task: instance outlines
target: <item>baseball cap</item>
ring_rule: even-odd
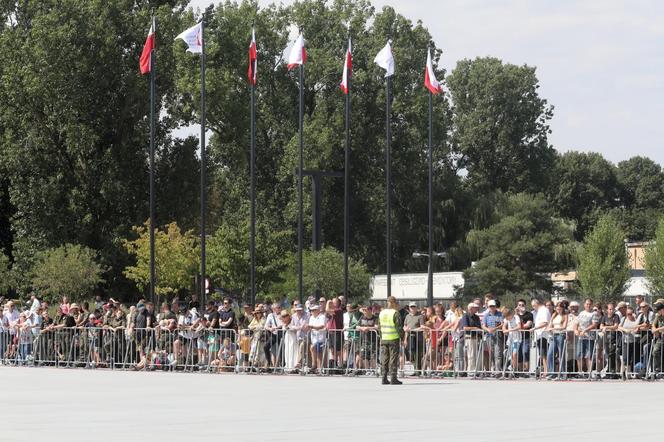
[[[569,307],[578,307],[580,306],[579,302],[575,301],[571,301],[569,305],[571,306]]]
[[[657,311],[661,311],[659,310],[664,309],[664,304],[659,303],[654,305],[654,310]]]
[[[293,309],[296,311],[302,311],[303,309],[304,308],[300,305],[298,305]]]
[[[410,307],[417,307],[417,304],[415,302],[411,302],[407,305]]]
[[[315,304],[310,307],[310,310],[320,310],[320,306],[317,304]]]
[[[492,306],[496,306],[496,304],[495,300],[491,300],[488,302],[488,306],[490,307]]]

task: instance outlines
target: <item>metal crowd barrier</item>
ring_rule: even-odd
[[[159,327],[145,329],[101,327],[48,328],[44,330],[29,326],[0,329],[0,363],[7,365],[30,365],[39,366],[180,371],[257,373],[289,373],[351,376],[380,374],[380,337],[376,330],[361,331],[356,329],[309,331],[289,329],[269,330],[259,328],[238,330],[223,329]],[[501,332],[422,329],[406,333],[401,342],[399,374],[431,377],[460,376],[476,378],[491,377],[502,378],[525,377],[554,379],[655,378],[662,376],[663,351],[662,338],[644,330],[629,333],[609,330],[594,330],[579,336],[570,329],[557,332],[549,330]]]

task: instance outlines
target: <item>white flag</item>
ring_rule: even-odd
[[[202,53],[203,38],[202,29],[202,23],[198,23],[198,24],[186,30],[177,36],[176,39],[182,39],[188,46],[187,52],[196,53]]]
[[[391,49],[390,41],[388,41],[384,48],[377,54],[374,60],[380,67],[386,70],[385,78],[391,76],[394,74],[395,64]]]
[[[305,43],[301,32],[295,42],[291,48],[289,55],[288,64],[288,69],[290,70],[297,66],[304,64],[307,60],[307,55],[305,47]]]

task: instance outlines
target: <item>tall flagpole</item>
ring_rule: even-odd
[[[429,110],[428,115],[429,118],[428,123],[428,191],[428,220],[429,224],[428,229],[428,253],[429,257],[428,274],[428,287],[427,296],[428,306],[433,306],[433,264],[434,260],[433,247],[433,223],[434,219],[433,214],[433,146],[432,138],[433,130],[433,93],[429,90],[428,105]]]
[[[303,215],[303,176],[302,174],[304,166],[303,151],[303,108],[304,92],[303,88],[304,78],[304,60],[299,66],[299,151],[299,163],[297,180],[298,202],[298,287],[299,299],[302,304],[303,300]]]
[[[201,246],[201,269],[200,294],[201,304],[204,304],[206,300],[205,292],[206,286],[206,227],[205,223],[206,207],[206,154],[205,131],[206,110],[205,105],[206,94],[205,81],[205,55],[204,18],[201,22],[201,105],[200,118],[201,132],[200,136],[201,148],[201,172],[200,183],[201,187],[200,192],[200,224]]]
[[[392,75],[387,76],[386,91],[386,95],[387,99],[386,104],[386,264],[387,292],[388,296],[392,296],[391,287],[391,135],[391,105],[392,83]]]
[[[255,305],[256,286],[255,279],[256,259],[255,255],[256,215],[255,178],[255,151],[256,147],[255,123],[255,83],[252,78],[251,85],[251,122],[250,129],[251,133],[250,138],[250,196],[251,204],[250,243],[250,285],[251,294],[250,292],[251,306]]]
[[[344,296],[348,301],[349,291],[349,246],[350,224],[350,144],[351,140],[350,125],[350,105],[351,83],[351,72],[347,72],[347,91],[345,95],[345,127],[346,125],[345,150],[344,181]],[[350,48],[350,36],[349,38],[349,50]],[[349,69],[346,65],[345,69]]]
[[[155,199],[154,184],[155,166],[154,162],[155,146],[155,85],[156,77],[155,50],[153,46],[150,55],[150,146],[149,159],[150,171],[149,182],[150,238],[150,300],[154,303],[156,302],[155,293],[156,278],[155,263]],[[153,15],[153,30],[156,39],[156,19]]]

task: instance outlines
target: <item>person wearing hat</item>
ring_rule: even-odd
[[[266,367],[267,361],[264,349],[264,345],[266,340],[265,325],[264,308],[263,304],[257,304],[253,313],[253,318],[248,327],[252,334],[249,357],[248,362],[250,366],[255,369],[261,369]]]
[[[652,324],[652,332],[654,336],[652,360],[653,360],[653,369],[651,375],[652,379],[661,374],[662,370],[662,350],[664,338],[664,303],[655,303],[654,308],[656,314]]]
[[[401,318],[398,311],[398,303],[394,296],[387,297],[387,308],[381,311],[379,317],[379,327],[381,338],[381,362],[382,384],[402,385],[402,382],[397,379],[397,371],[399,359],[400,347],[400,343],[403,336],[404,330],[401,323]]]
[[[310,306],[311,314],[309,319],[308,328],[310,331],[310,343],[311,363],[312,373],[315,373],[318,369],[322,368],[324,350],[326,350],[327,335],[325,314],[321,313],[321,309],[319,304],[314,304]]]
[[[310,318],[309,314],[300,303],[298,305],[294,307],[294,312],[291,318],[291,320],[288,326],[289,331],[294,331],[296,334],[298,350],[297,359],[295,366],[295,369],[299,369],[306,363],[309,345],[309,335],[307,332],[308,323]]]
[[[425,351],[424,344],[424,334],[423,332],[425,323],[424,319],[415,302],[408,303],[408,312],[404,318],[404,323],[403,327],[406,337],[406,343],[405,354],[406,358],[412,362],[416,375],[421,376],[422,364]]]
[[[467,311],[462,317],[459,324],[459,329],[464,331],[464,350],[467,360],[466,368],[468,373],[474,376],[477,370],[477,364],[479,345],[482,334],[482,326],[480,317],[477,314],[480,308],[478,304],[473,302],[468,304]]]

